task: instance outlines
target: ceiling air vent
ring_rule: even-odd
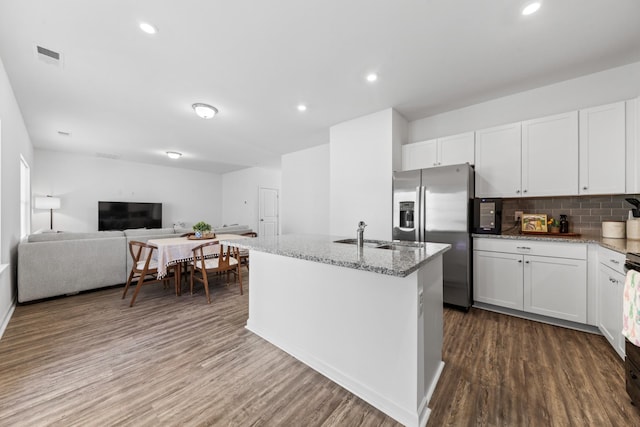
[[[36,55],[39,60],[48,64],[58,66],[60,67],[62,64],[62,54],[53,50],[46,48],[42,46],[36,45]]]

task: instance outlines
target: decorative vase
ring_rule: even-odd
[[[559,233],[560,233],[560,226],[551,226],[550,229],[550,233],[554,234]]]
[[[200,238],[202,238],[202,232],[200,231],[196,231],[195,233],[195,237],[199,239]]]

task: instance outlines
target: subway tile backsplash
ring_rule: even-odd
[[[535,198],[509,199],[503,199],[502,229],[504,233],[510,229],[516,229],[514,218],[516,210],[526,213],[534,213],[545,214],[549,217],[559,218],[561,214],[567,214],[569,222],[569,231],[575,233],[601,233],[601,221],[608,220],[623,221],[627,219],[632,205],[626,202],[625,198],[636,198],[640,199],[640,195],[605,195],[601,196],[586,196]]]

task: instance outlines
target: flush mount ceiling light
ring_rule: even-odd
[[[158,31],[156,27],[146,22],[140,22],[139,24],[139,28],[144,32],[152,35],[157,33]]]
[[[522,15],[526,15],[524,16],[530,15],[538,11],[541,6],[541,2],[533,2],[528,4],[524,7],[522,11]]]
[[[167,156],[171,159],[179,159],[182,155],[182,153],[170,151],[166,152]]]
[[[297,107],[298,111],[303,112],[307,110],[307,109],[306,105],[302,104],[299,104]]]
[[[377,81],[378,77],[379,76],[375,73],[371,73],[366,76],[366,80],[369,82],[373,82]]]
[[[218,112],[216,108],[207,104],[201,103],[196,103],[192,105],[192,107],[198,116],[204,119],[209,119],[214,117]]]

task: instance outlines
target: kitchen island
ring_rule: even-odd
[[[442,358],[442,255],[451,245],[431,243],[408,245],[387,245],[387,249],[379,248],[391,242],[366,241],[363,249],[348,243],[335,243],[340,238],[306,235],[285,235],[273,237],[224,241],[220,242],[250,250],[250,280],[248,329],[298,359],[398,421],[408,426],[424,426],[429,416],[428,403],[444,365]]]

